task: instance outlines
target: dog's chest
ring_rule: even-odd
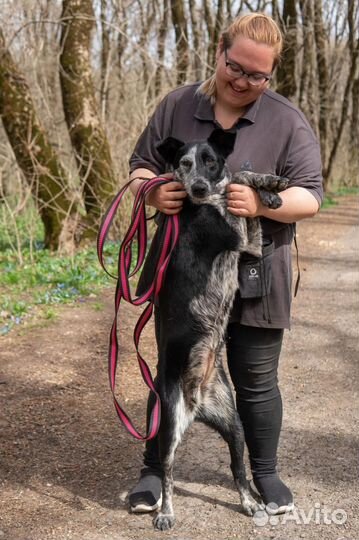
[[[202,327],[213,330],[215,326],[222,326],[232,305],[235,293],[238,287],[238,269],[240,234],[216,209],[208,205],[198,208],[196,215],[184,216],[185,226],[183,233],[181,251],[178,262],[193,260],[191,281],[197,281],[197,286],[193,288],[193,292],[189,306],[190,311],[196,320],[200,321]]]
[[[216,331],[221,336],[224,332],[227,323],[230,310],[232,306],[235,294],[238,287],[238,269],[239,253],[232,251],[223,251],[214,259],[204,291],[192,300],[189,307],[192,314],[201,324],[205,328],[209,331]]]

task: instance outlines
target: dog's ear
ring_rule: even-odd
[[[236,137],[236,133],[222,130],[224,129],[217,128],[213,130],[213,131],[208,139],[209,144],[215,147],[218,152],[225,158],[232,153],[234,148]]]
[[[156,147],[158,151],[165,160],[169,164],[173,165],[174,163],[175,157],[180,148],[184,146],[185,143],[173,137],[169,137],[159,143]]]

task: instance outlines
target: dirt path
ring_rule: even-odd
[[[179,450],[175,472],[176,486],[174,501],[177,515],[176,527],[168,533],[154,532],[149,515],[137,516],[128,513],[124,497],[136,478],[141,464],[141,445],[127,435],[116,419],[108,388],[106,358],[108,334],[112,316],[112,292],[59,310],[58,320],[42,327],[38,326],[1,338],[0,369],[0,439],[1,451],[0,474],[0,539],[19,540],[117,540],[140,539],[215,540],[219,539],[294,540],[359,540],[358,462],[358,408],[358,286],[358,199],[342,198],[339,206],[322,212],[318,217],[300,224],[298,228],[302,274],[301,287],[293,309],[293,331],[287,332],[281,362],[280,380],[285,406],[285,414],[280,450],[280,468],[283,479],[289,483],[294,492],[297,509],[290,519],[253,520],[241,514],[230,474],[227,448],[217,435],[198,425],[191,428]],[[122,322],[124,336],[122,379],[126,389],[126,405],[136,419],[144,419],[146,393],[133,369],[134,357],[129,354],[135,313],[127,308]],[[142,351],[154,364],[155,352],[150,328],[144,337]]]

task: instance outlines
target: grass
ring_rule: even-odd
[[[81,298],[97,292],[106,286],[113,285],[114,281],[103,271],[98,261],[95,247],[90,247],[79,252],[73,257],[66,257],[51,253],[43,248],[30,249],[22,247],[22,256],[23,264],[19,265],[18,256],[11,247],[3,250],[0,257],[0,336],[8,333],[13,327],[22,323],[35,312],[40,312],[45,319],[53,319],[57,315],[54,306],[60,304],[71,303]],[[114,266],[117,259],[119,244],[109,241],[105,248],[105,264],[115,273]],[[95,309],[99,309],[99,303]]]
[[[358,195],[359,193],[359,187],[341,187],[332,192],[327,192],[324,197],[323,203],[321,208],[329,208],[338,204],[338,200],[337,199],[343,196],[354,195]]]
[[[34,314],[39,315],[45,320],[52,320],[56,318],[56,305],[71,303],[101,291],[106,286],[115,286],[115,281],[106,274],[99,263],[95,246],[80,250],[72,257],[52,253],[45,249],[43,243],[44,231],[42,223],[31,199],[25,204],[20,204],[16,196],[11,196],[0,202],[0,336],[8,333],[15,327],[32,318]],[[117,274],[117,263],[120,242],[107,241],[104,248],[104,257],[105,265],[113,275]],[[97,301],[92,307],[96,310],[103,309],[103,305]]]

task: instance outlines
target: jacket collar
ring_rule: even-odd
[[[210,121],[215,122],[213,106],[211,105],[210,100],[207,96],[199,94],[198,97],[198,104],[194,114],[195,118],[205,121]],[[256,101],[252,102],[247,106],[245,111],[239,121],[246,120],[253,124],[255,122],[256,116],[260,106],[263,94],[261,94]]]

